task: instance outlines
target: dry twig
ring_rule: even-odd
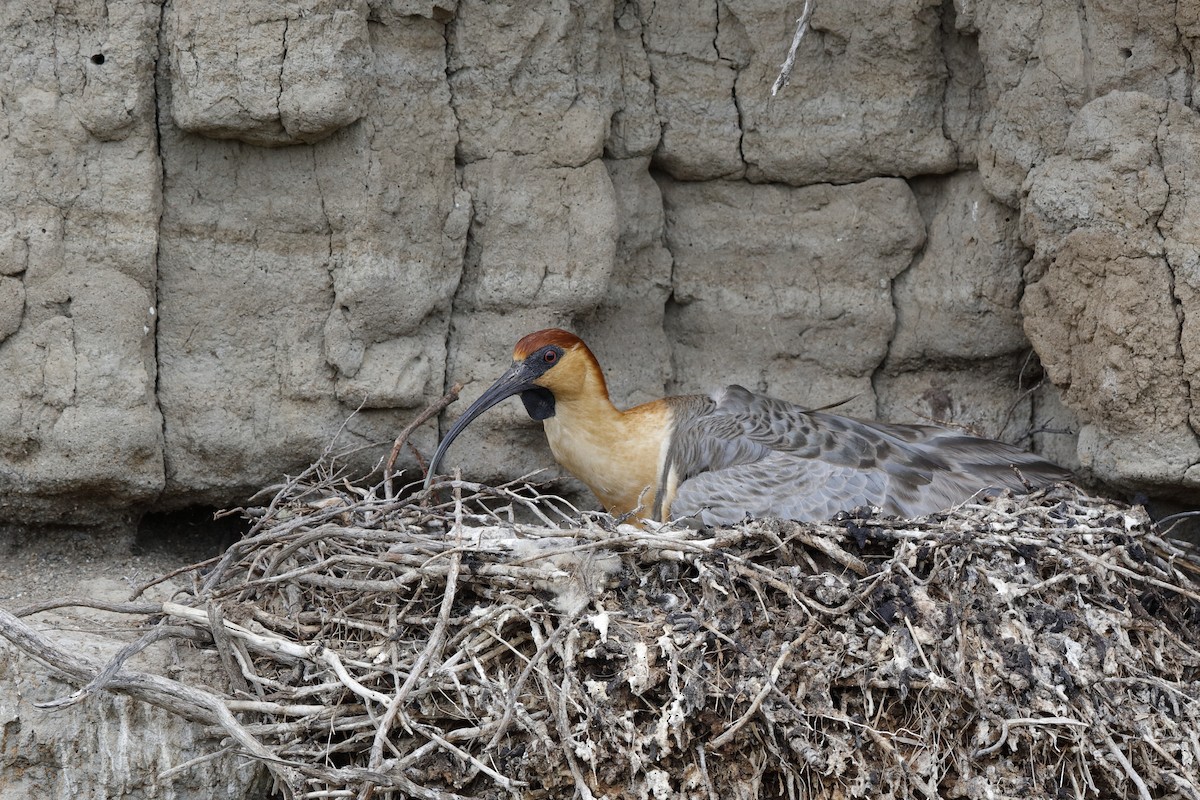
[[[1200,778],[1200,561],[1183,546],[1157,534],[1144,514],[1063,487],[1024,498],[973,502],[923,521],[847,515],[816,526],[765,520],[715,532],[649,525],[645,530],[591,515],[571,524],[572,508],[520,482],[492,488],[454,478],[400,502],[382,488],[350,489],[330,469],[313,468],[257,513],[250,535],[170,602],[114,608],[168,622],[117,657],[106,670],[65,653],[13,616],[0,612],[0,634],[92,691],[120,691],[184,714],[266,764],[295,797],[505,797],[539,786],[549,795],[640,797],[666,793],[689,800],[758,795],[824,798],[966,796],[1196,796]],[[124,657],[157,638],[185,634],[217,643],[229,688],[221,695],[124,668]]]
[[[383,471],[385,492],[385,496],[389,501],[395,496],[392,484],[394,465],[404,444],[416,429],[429,420],[435,417],[451,404],[457,400],[463,387],[462,383],[455,383],[445,395],[430,405],[408,424],[397,437],[384,465]]]
[[[807,31],[809,21],[811,14],[811,6],[812,0],[805,0],[805,4],[800,16],[797,21],[797,27],[786,58],[771,89],[772,98],[789,82],[800,43]]]

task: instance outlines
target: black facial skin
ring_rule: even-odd
[[[520,393],[521,399],[530,417],[535,420],[544,420],[555,415],[555,403],[553,395],[549,390],[538,385]],[[523,363],[533,380],[542,375],[557,363],[564,351],[556,345],[548,345],[529,355]]]
[[[564,351],[556,345],[547,345],[526,357],[522,363],[531,381],[541,376],[556,364],[562,358]]]
[[[537,387],[520,393],[521,399],[525,406],[527,412],[532,419],[540,421],[555,416],[555,401],[552,393],[543,387]]]
[[[430,463],[425,483],[427,489],[450,444],[470,422],[499,402],[518,393],[530,417],[536,420],[543,420],[555,415],[555,404],[553,395],[549,390],[533,383],[556,364],[564,355],[563,349],[556,345],[548,345],[532,353],[519,363],[514,362],[499,379],[480,396],[454,424],[439,445]]]

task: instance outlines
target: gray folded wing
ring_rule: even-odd
[[[707,524],[730,524],[747,517],[775,516],[810,521],[827,519],[838,512],[866,505],[881,507],[885,513],[908,517],[941,511],[982,491],[1009,488],[1019,491],[1069,478],[1069,473],[1037,456],[1005,444],[931,426],[878,423],[805,410],[797,406],[732,385],[710,398],[680,398],[676,410],[676,429],[667,463],[679,482],[670,510],[673,517],[696,515]]]

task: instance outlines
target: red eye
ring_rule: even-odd
[[[543,358],[544,362],[548,364],[552,364],[556,362],[558,354],[555,350],[548,350],[544,353]]]

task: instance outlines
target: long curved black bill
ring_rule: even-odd
[[[532,378],[525,364],[520,362],[514,364],[481,395],[457,420],[441,441],[430,462],[423,488],[428,489],[440,465],[441,461],[453,440],[473,421],[486,411],[507,398],[532,388]]]

